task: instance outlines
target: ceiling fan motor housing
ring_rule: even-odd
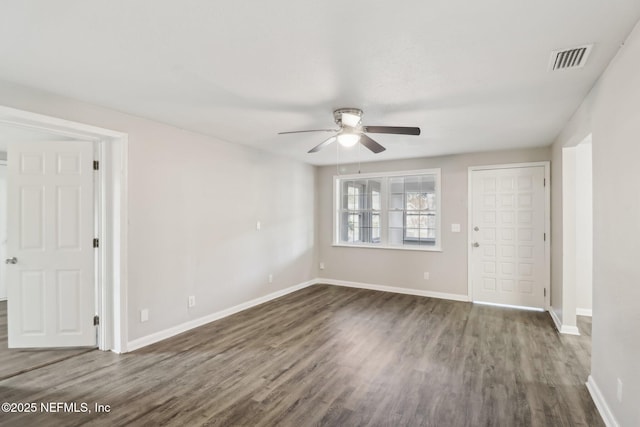
[[[355,108],[339,108],[341,109],[336,109],[333,114],[334,114],[334,120],[336,124],[342,127],[343,123],[342,122],[342,118],[343,114],[348,114],[360,117],[361,119],[363,112],[363,111],[359,109]],[[360,122],[357,123],[360,124]]]

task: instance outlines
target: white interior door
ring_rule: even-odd
[[[471,171],[472,199],[471,239],[472,243],[470,270],[472,285],[473,301],[544,309],[546,273],[545,242],[546,199],[544,186],[545,170],[542,166]]]
[[[7,258],[8,300],[8,331],[9,347],[96,346],[96,327],[92,324],[95,313],[95,268],[93,242],[94,230],[93,143],[77,141],[50,142],[14,142],[8,146],[8,235]]]
[[[4,300],[7,298],[6,275],[6,267],[4,260],[6,257],[7,230],[6,215],[7,215],[6,202],[7,193],[6,178],[7,170],[5,161],[0,161],[0,260],[3,262],[0,262],[0,300]]]

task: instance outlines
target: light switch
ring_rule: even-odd
[[[451,224],[451,231],[454,232],[460,232],[461,230],[461,225],[459,224]]]

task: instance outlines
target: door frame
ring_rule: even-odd
[[[6,159],[0,159],[0,166],[8,167],[8,164]],[[0,263],[2,263],[2,267],[0,267],[1,268],[5,268],[5,273],[6,271],[6,264],[5,266],[4,261],[1,257],[0,259]],[[0,301],[7,301],[7,297],[5,296],[4,298],[0,297]],[[6,282],[5,285],[5,291],[7,291],[6,286]],[[5,219],[5,229],[6,227],[6,218]],[[9,212],[5,212],[5,218],[6,214]],[[5,281],[6,279],[6,273],[5,275]],[[7,230],[5,230],[6,234]],[[7,171],[8,173],[8,168]]]
[[[533,162],[491,165],[475,166],[468,167],[468,215],[467,238],[468,242],[467,249],[467,259],[468,295],[469,301],[473,302],[472,254],[472,235],[471,231],[473,226],[473,172],[491,170],[536,167],[544,167],[544,175],[545,183],[544,190],[545,194],[544,231],[546,238],[544,242],[545,263],[544,284],[546,291],[544,306],[545,311],[550,310],[551,282],[551,258],[550,253],[551,243],[550,222],[551,214],[550,203],[551,199],[550,194],[551,185],[550,178],[550,161],[544,161],[540,162]]]
[[[127,351],[127,261],[128,223],[127,192],[128,134],[94,126],[12,108],[0,105],[0,123],[18,127],[94,142],[96,159],[101,162],[96,181],[96,208],[97,237],[100,242],[96,262],[97,300],[96,311],[100,319],[97,338],[98,349],[122,353]]]

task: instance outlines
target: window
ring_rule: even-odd
[[[433,169],[400,173],[390,173],[344,176],[335,177],[335,191],[336,209],[334,241],[335,245],[434,250],[439,250],[440,246],[439,236],[440,232],[439,197],[440,169]]]
[[[340,184],[341,186],[340,233],[340,241],[346,243],[379,243],[381,234],[380,214],[381,210],[380,181],[373,179],[359,179],[357,180],[342,180]]]

